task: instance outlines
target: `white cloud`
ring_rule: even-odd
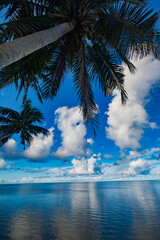
[[[128,102],[126,106],[121,106],[121,104],[117,95],[113,100],[111,104],[109,106],[109,110],[107,114],[109,115],[107,122],[109,126],[110,127],[106,128],[107,133],[107,137],[115,141],[116,145],[118,145],[121,149],[128,148],[133,147],[131,148],[136,148],[140,147],[139,142],[142,136],[143,132],[142,128],[146,123],[147,125],[147,115],[143,107],[138,104],[134,103],[133,105]]]
[[[132,150],[128,152],[130,153],[129,154],[126,158],[127,160],[131,160],[139,157],[143,155],[142,152],[137,151],[133,150]]]
[[[132,161],[129,165],[129,166],[128,170],[123,171],[122,174],[122,175],[129,176],[135,176],[140,174],[141,175],[146,175],[150,173],[151,168],[151,164],[150,162],[143,159],[139,159],[136,161]]]
[[[94,142],[92,138],[88,138],[90,139],[87,139],[87,143],[90,143],[88,144],[93,145]]]
[[[14,158],[18,159],[20,154],[18,153],[17,152],[17,142],[13,139],[9,139],[6,144],[2,147],[2,152],[0,152],[1,156],[5,159],[16,159]]]
[[[16,152],[17,150],[17,142],[13,139],[9,139],[5,145],[4,144],[5,150],[5,151],[11,153],[12,152]]]
[[[0,159],[0,169],[4,169],[6,165],[6,162],[2,159]]]
[[[3,160],[5,159],[0,158],[0,170],[7,169],[11,168],[10,167],[10,163],[9,165],[8,163]]]
[[[25,177],[21,179],[21,182],[24,183],[30,183],[34,182],[34,179],[30,177],[28,178]]]
[[[8,141],[4,146],[4,150],[3,154],[4,158],[10,158],[10,159],[12,158],[19,157],[19,155],[18,157],[19,153],[17,153],[17,142],[13,139],[9,139]]]
[[[49,136],[44,136],[43,134],[39,134],[37,137],[35,136],[32,141],[30,147],[22,153],[23,157],[28,158],[34,160],[39,159],[43,159],[47,157],[50,153],[51,148],[53,145],[53,132],[54,128],[50,128],[49,130],[50,132]]]
[[[148,149],[144,151],[145,156],[146,155],[150,155],[156,152],[160,152],[160,148],[151,148],[150,150]]]
[[[52,179],[48,177],[49,178],[38,177],[34,178],[30,177],[25,177],[23,178],[22,178],[20,182],[23,183],[43,183],[56,182],[54,181],[57,179],[53,178]]]
[[[96,172],[96,166],[97,160],[101,160],[101,155],[99,154],[97,155],[95,154],[88,159],[83,158],[80,160],[74,158],[72,161],[73,167],[73,168],[68,171],[69,176],[70,175],[74,175],[91,174],[95,174]]]
[[[160,168],[157,168],[157,175],[160,175]]]
[[[146,149],[142,151],[138,151],[134,150],[129,151],[129,154],[126,158],[126,160],[130,160],[135,159],[139,157],[144,157],[151,156],[153,154],[160,152],[160,148],[152,148],[150,149]]]
[[[150,128],[154,129],[158,129],[159,128],[155,122],[149,122],[149,124]]]
[[[61,107],[63,108],[58,108],[55,112],[56,116],[57,114],[56,122],[58,126],[58,128],[61,132],[62,141],[62,145],[53,155],[58,158],[64,159],[70,156],[74,156],[78,157],[79,156],[90,155],[91,153],[90,149],[85,146],[87,146],[87,142],[85,138],[86,132],[86,127],[83,121],[83,117],[80,111],[79,107],[73,107],[69,109],[68,107]],[[89,141],[90,141],[91,144],[91,138]]]
[[[153,176],[156,176],[160,178],[160,164],[153,164],[152,167],[150,174]],[[153,162],[152,160],[151,162]]]
[[[120,178],[121,176],[120,172],[120,168],[119,165],[107,164],[105,164],[102,168],[102,179],[105,180],[116,180]]]
[[[144,107],[146,103],[146,98],[155,83],[157,83],[160,78],[160,62],[148,57],[136,62],[133,62],[137,69],[135,75],[131,74],[127,68],[125,71],[126,78],[125,82],[126,88],[128,95],[129,99],[126,106],[122,106],[119,92],[115,90],[115,95],[112,101],[109,105],[109,109],[106,113],[108,116],[107,124],[109,125],[106,130],[107,137],[115,141],[116,145],[122,149],[129,148],[139,148],[140,146],[139,142],[142,137],[144,131],[144,127],[148,127],[155,128],[157,127],[156,123],[150,123],[148,119],[148,115]]]
[[[103,157],[107,159],[113,159],[115,157],[111,156],[113,155],[105,154]]]

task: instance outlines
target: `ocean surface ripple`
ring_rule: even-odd
[[[89,240],[123,240],[127,239],[134,240],[160,240],[160,181],[138,181],[136,182],[101,182],[79,183],[65,183],[43,184],[34,184],[0,185],[0,240]]]

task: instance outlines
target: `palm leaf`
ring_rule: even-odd
[[[97,114],[98,110],[96,105],[94,102],[94,96],[91,85],[86,63],[86,53],[84,44],[82,41],[82,45],[79,51],[78,56],[78,61],[75,61],[74,64],[74,70],[73,68],[74,76],[74,80],[76,88],[77,89],[78,89],[77,93],[80,100],[80,107],[82,110],[83,115],[84,119],[88,121],[90,120]]]
[[[0,147],[2,147],[6,142],[7,144],[7,142],[9,139],[9,137],[8,137],[1,139],[1,137],[4,137],[0,135]]]
[[[39,31],[43,29],[49,28],[52,20],[51,19],[50,17],[44,16],[42,17],[33,17],[21,19],[15,21],[13,20],[9,20],[11,21],[1,24],[0,25],[0,33],[1,33],[0,37],[1,42],[6,42],[7,40],[11,40],[31,34],[37,31]]]
[[[28,125],[28,127],[27,127],[29,132],[32,134],[36,135],[36,137],[38,133],[39,135],[41,133],[47,136],[51,133],[50,132],[44,128],[39,126],[32,125]]]
[[[19,113],[16,111],[8,108],[0,107],[0,146],[2,146],[11,136],[15,134],[20,133],[21,142],[25,147],[25,143],[30,144],[30,143],[33,138],[31,135],[32,134],[36,135],[40,133],[47,135],[49,134],[49,131],[44,128],[39,126],[33,125],[33,123],[37,122],[41,123],[44,118],[41,112],[37,108],[33,107],[32,108],[32,104],[30,100],[26,100],[25,102],[24,100],[22,107],[22,111]]]
[[[12,120],[8,118],[3,116],[0,116],[0,122],[3,123],[9,124],[11,121]]]
[[[23,104],[23,110],[22,110],[20,115],[22,120],[23,118],[25,123],[25,124],[37,122],[42,123],[43,118],[44,120],[43,114],[39,111],[40,110],[34,107],[33,108],[30,100],[26,100]]]
[[[42,72],[43,72],[46,66],[47,62],[49,62],[51,58],[52,54],[52,52],[55,47],[56,46],[52,45],[39,50],[32,54],[24,58],[24,59],[10,65],[0,70],[0,88],[6,87],[7,86],[11,84],[15,84],[15,86],[18,91],[18,93],[17,98],[23,89],[25,94],[23,100],[24,102],[27,97],[27,93],[30,86],[36,93],[40,101],[42,102],[42,93],[41,89],[39,85],[39,80],[42,76]]]
[[[14,119],[18,119],[19,117],[19,113],[18,112],[11,109],[10,108],[0,107],[0,115],[3,115],[7,117],[7,118]]]
[[[66,70],[66,48],[62,45],[61,45],[55,50],[49,65],[45,68],[46,73],[43,74],[42,94],[42,95],[45,99],[49,98],[53,98],[56,95],[61,83],[61,81]]]
[[[124,52],[128,52],[132,57],[135,51],[142,57],[148,54],[152,54],[156,57],[157,49],[156,41],[157,35],[157,29],[156,25],[158,18],[158,13],[154,13],[154,12],[151,8],[149,11],[146,4],[135,6],[133,4],[121,1],[115,1],[115,4],[108,4],[108,9],[104,8],[100,14],[99,20],[97,23],[97,27],[96,34],[100,33],[101,37],[103,36],[107,43],[112,44],[113,47],[119,48],[119,49],[123,47]]]
[[[30,144],[31,143],[33,139],[32,135],[30,135],[27,131],[23,130],[25,131],[22,131],[20,135],[21,141],[21,143],[24,147],[25,150],[25,144],[27,143],[29,146]]]
[[[121,99],[123,104],[125,104],[127,99],[127,95],[125,90],[124,87],[124,80],[123,67],[117,64],[116,65],[116,60],[114,57],[114,55],[107,51],[107,50],[104,46],[100,46],[96,44],[95,43],[92,47],[88,46],[88,60],[90,65],[92,65],[91,72],[92,72],[92,76],[96,78],[98,77],[100,84],[101,87],[103,92],[108,95],[111,95],[114,89],[118,89],[121,93]]]
[[[128,66],[129,70],[133,73],[136,69],[130,60],[132,56],[142,57],[149,54],[159,59],[159,34],[157,28],[158,13],[149,8],[145,0],[84,0],[80,1],[76,0],[70,0],[66,1],[62,0],[57,1],[47,0],[42,1],[38,0],[32,4],[29,0],[18,1],[13,2],[5,1],[8,7],[8,16],[12,19],[9,23],[0,26],[1,34],[1,42],[29,34],[41,30],[48,29],[61,23],[73,21],[74,28],[71,32],[64,35],[59,38],[52,48],[44,48],[44,57],[40,57],[41,51],[35,53],[23,59],[20,64],[20,60],[17,65],[0,72],[1,80],[1,86],[6,86],[9,84],[14,83],[20,93],[24,89],[24,104],[26,101],[28,88],[33,87],[40,99],[43,98],[54,97],[57,93],[66,70],[71,69],[74,75],[74,81],[81,104],[81,108],[85,120],[94,120],[97,124],[97,107],[94,101],[94,95],[92,89],[91,77],[98,82],[105,95],[111,95],[114,89],[118,89],[121,93],[122,102],[125,103],[127,99],[127,95],[124,86],[124,70],[121,64],[123,63]],[[32,116],[31,106],[26,105],[21,113],[24,125],[29,124],[36,119],[34,111]],[[43,80],[42,89],[38,83],[38,79]],[[27,133],[25,137],[29,139]],[[23,132],[27,131],[25,127]],[[18,20],[16,25],[15,19]],[[41,19],[38,23],[38,18]]]
[[[0,126],[0,133],[4,135],[9,135],[7,134],[11,135],[10,134],[12,135],[17,132],[18,132],[17,128],[18,130],[18,125],[17,125],[13,122],[10,123],[6,125],[2,124]]]
[[[50,1],[43,0],[43,3],[41,0],[37,1],[24,0],[18,1],[20,0],[1,0],[0,2],[0,6],[1,5],[9,8],[8,9],[6,16],[6,20],[8,18],[16,19],[23,18],[27,16],[42,15],[46,13],[49,7],[49,3]]]

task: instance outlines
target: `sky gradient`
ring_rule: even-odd
[[[160,62],[150,57],[146,58],[133,62],[137,69],[135,74],[131,74],[126,68],[125,73],[126,77],[125,84],[129,99],[126,106],[122,106],[119,92],[115,91],[112,97],[104,97],[98,87],[93,82],[93,87],[95,95],[95,101],[99,109],[99,120],[100,126],[97,132],[96,138],[89,132],[85,125],[81,114],[79,110],[79,103],[73,89],[72,77],[72,73],[66,73],[63,83],[55,99],[44,101],[43,106],[31,90],[28,97],[32,100],[33,105],[39,108],[43,113],[45,118],[44,127],[50,130],[51,134],[47,137],[40,135],[34,139],[31,145],[24,150],[19,141],[19,136],[14,135],[0,150],[0,183],[54,182],[65,181],[90,181],[137,180],[160,179],[160,110],[159,106],[160,84]],[[1,90],[0,97],[1,106],[12,108],[16,110],[20,110],[23,93],[16,102],[17,93],[14,86]],[[160,11],[160,3],[156,0],[151,0],[151,4],[156,10]]]

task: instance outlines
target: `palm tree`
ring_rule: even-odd
[[[0,146],[1,146],[7,142],[10,137],[14,134],[16,134],[20,133],[21,142],[24,146],[24,149],[26,143],[30,145],[31,142],[33,138],[32,134],[33,135],[37,136],[37,134],[42,133],[45,135],[49,135],[49,131],[42,127],[33,124],[37,122],[41,123],[44,118],[41,112],[36,108],[32,107],[31,100],[27,100],[23,103],[22,107],[22,111],[20,113],[12,109],[8,108],[0,107],[0,124],[1,122],[0,129]]]
[[[0,87],[15,83],[20,92],[23,87],[27,90],[30,85],[35,89],[40,99],[47,98],[56,96],[66,70],[70,69],[73,73],[74,77],[75,88],[81,103],[80,105],[85,120],[93,119],[97,112],[97,107],[94,101],[94,95],[92,89],[92,83],[98,80],[100,87],[105,95],[111,95],[114,89],[118,89],[121,93],[122,102],[125,103],[127,99],[127,95],[124,86],[124,77],[122,63],[126,64],[131,72],[135,72],[135,68],[129,59],[134,56],[140,58],[149,55],[159,58],[159,37],[156,24],[159,14],[148,8],[145,0],[67,0],[61,0],[27,1],[29,0],[15,1],[6,0],[0,2],[9,7],[7,15],[11,20],[7,23],[1,24],[0,68],[3,68],[0,73]],[[38,78],[43,83],[39,86]]]

